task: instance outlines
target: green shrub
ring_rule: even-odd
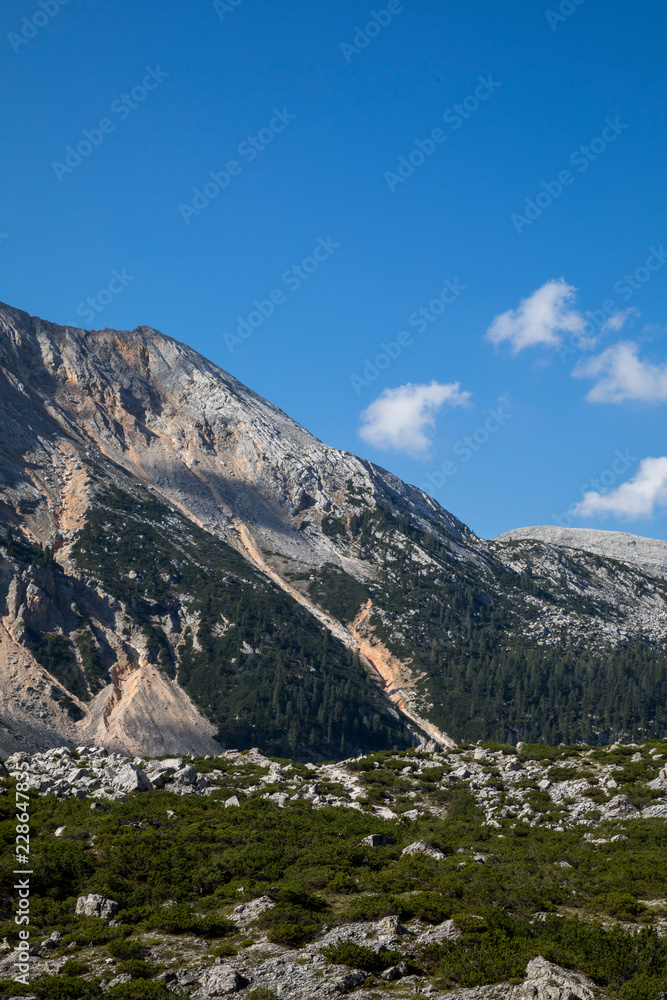
[[[611,916],[621,920],[632,921],[642,914],[646,909],[640,902],[627,892],[616,891],[607,894],[598,899],[602,906]]]
[[[61,976],[47,976],[36,979],[26,986],[11,980],[0,983],[0,989],[3,995],[10,996],[33,996],[41,1000],[96,1000],[104,996],[97,980],[91,982],[77,976]]]
[[[160,970],[159,966],[141,959],[134,958],[125,960],[119,962],[116,967],[116,972],[120,974],[129,974],[135,979],[151,979],[155,977]]]
[[[77,943],[81,945],[89,945],[98,946],[106,944],[119,937],[123,933],[117,928],[111,928],[106,922],[93,917],[80,917],[76,923],[70,928],[68,933],[63,938],[61,946],[67,948],[70,943]]]
[[[352,900],[350,902],[341,915],[343,921],[352,923],[364,921],[376,921],[387,916],[398,916],[405,919],[412,915],[411,906],[404,901],[385,893],[362,896]]]
[[[125,960],[140,959],[146,954],[146,949],[138,939],[128,939],[124,937],[118,937],[109,942],[107,949],[110,955],[115,958]]]
[[[435,892],[419,892],[409,897],[404,906],[410,911],[410,915],[431,924],[439,924],[452,917],[453,908],[451,900],[442,894]]]
[[[88,965],[75,959],[71,958],[67,959],[59,971],[60,975],[69,977],[86,975],[91,971]]]
[[[178,997],[186,997],[180,992],[176,994],[168,989],[164,984],[145,980],[140,980],[116,985],[105,994],[114,1000],[174,1000]]]
[[[382,948],[377,952],[365,946],[361,946],[351,941],[342,941],[322,949],[322,953],[330,964],[348,965],[349,967],[373,973],[377,973],[397,964],[404,959],[400,952]]]
[[[252,990],[246,995],[248,1000],[279,1000],[278,995],[272,990],[265,987],[259,987]]]
[[[198,915],[186,904],[178,904],[169,908],[156,911],[148,918],[148,927],[172,934],[192,933],[205,938],[219,938],[235,932],[237,929],[235,924],[223,917],[205,916]]]
[[[277,905],[260,916],[258,924],[266,930],[269,940],[290,947],[295,947],[314,937],[323,925],[328,906],[325,900],[300,888],[286,887],[279,892]]]
[[[480,918],[468,912],[454,917],[463,934],[457,941],[426,949],[426,960],[437,964],[440,988],[481,986],[503,982],[518,983],[522,981],[528,961],[540,954],[549,961],[584,973],[618,1000],[654,1000],[657,990],[667,987],[667,942],[659,938],[654,930],[644,930],[633,936],[617,928],[608,931],[597,922],[587,923],[571,918],[553,918],[531,924],[494,908],[482,908]]]
[[[224,958],[235,957],[238,953],[238,949],[228,943],[224,943],[214,948],[211,953],[214,958]]]

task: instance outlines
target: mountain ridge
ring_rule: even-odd
[[[644,571],[660,577],[667,577],[667,541],[623,532],[584,528],[567,528],[548,525],[511,529],[494,538],[498,542],[525,539],[533,539],[590,552],[636,565]]]

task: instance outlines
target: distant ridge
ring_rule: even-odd
[[[501,534],[493,540],[500,542],[533,539],[561,546],[571,547],[635,565],[651,575],[667,579],[667,541],[659,540],[622,532],[583,528],[566,528],[547,525],[517,528]]]

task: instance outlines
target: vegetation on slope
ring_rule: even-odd
[[[408,517],[384,504],[351,516],[346,541],[352,554],[377,565],[375,581],[366,585],[376,609],[370,621],[374,633],[396,656],[408,662],[416,675],[423,675],[421,686],[430,719],[456,739],[479,740],[606,743],[619,736],[640,740],[667,728],[667,657],[664,650],[637,639],[620,646],[603,648],[565,626],[546,643],[540,626],[541,604],[579,617],[600,616],[611,624],[618,609],[604,606],[594,599],[590,571],[563,555],[561,585],[542,579],[528,566],[522,574],[512,572],[494,558],[483,568],[476,560],[460,561],[437,537],[414,526]],[[322,596],[319,603],[332,609],[341,584],[321,574],[311,592],[317,594],[329,584],[329,598]],[[567,586],[567,578],[577,580],[579,591]],[[590,556],[601,565],[606,561]]]
[[[141,625],[159,662],[169,673],[175,669],[180,683],[206,715],[218,726],[218,737],[223,746],[239,748],[258,746],[282,755],[336,758],[369,749],[410,746],[412,739],[354,654],[333,638],[306,610],[246,563],[236,551],[146,494],[111,486],[99,491],[72,553],[78,567],[98,581],[107,593],[123,602],[129,614]]]

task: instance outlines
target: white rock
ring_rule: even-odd
[[[418,841],[409,845],[402,850],[402,855],[409,855],[421,854],[439,860],[445,860],[446,856],[442,850],[434,846],[429,844],[425,841]]]
[[[447,940],[453,941],[462,936],[462,932],[456,928],[454,921],[450,919],[420,934],[418,938],[418,943],[423,945],[430,944],[440,944]]]
[[[76,904],[76,914],[107,919],[112,919],[118,911],[118,903],[99,894],[87,894],[89,895],[78,897]]]
[[[572,972],[545,960],[541,955],[527,963],[526,980],[521,986],[515,987],[510,994],[511,1000],[594,1000],[594,985],[582,975]]]
[[[199,980],[203,988],[210,997],[226,996],[238,992],[246,986],[248,982],[232,966],[223,964],[219,966],[214,966],[206,971]]]
[[[275,901],[267,896],[261,896],[251,901],[236,906],[232,912],[230,919],[238,924],[245,925],[256,919],[268,910],[275,906]]]
[[[135,767],[131,764],[127,762],[121,769],[113,780],[112,786],[115,791],[124,793],[149,791],[151,788],[151,784],[145,772]]]

